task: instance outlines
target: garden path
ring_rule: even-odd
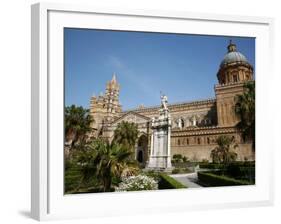
[[[182,174],[172,174],[168,176],[170,176],[178,181],[184,185],[189,188],[199,188],[203,187],[198,184],[197,183],[197,174],[195,171],[194,173]]]

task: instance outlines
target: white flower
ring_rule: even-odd
[[[143,175],[138,175],[136,176],[122,177],[122,181],[116,189],[116,191],[130,191],[147,190],[154,190],[158,189],[158,183],[151,177],[150,177]]]

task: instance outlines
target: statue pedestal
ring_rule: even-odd
[[[171,159],[169,156],[151,156],[148,163],[147,168],[157,168],[161,169],[172,168],[171,161],[170,163]]]

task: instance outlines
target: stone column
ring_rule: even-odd
[[[222,123],[220,124],[224,125],[225,121],[225,116],[224,109],[224,105],[222,102],[221,107],[221,119]]]
[[[171,162],[171,129],[170,124],[170,120],[168,117],[168,134],[167,138],[168,136],[167,145],[167,168],[171,168],[172,167]]]
[[[137,160],[138,148],[138,140],[135,144],[135,160]]]
[[[195,115],[192,119],[193,125],[194,126],[196,126],[196,120]]]
[[[152,129],[151,138],[151,143],[150,152],[150,156],[153,156],[154,151],[153,153],[154,145],[154,132]]]

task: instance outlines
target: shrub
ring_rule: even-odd
[[[206,159],[202,159],[202,163],[204,163],[208,164],[209,162],[210,161]]]
[[[232,166],[245,167],[255,167],[255,162],[253,161],[248,161],[246,162],[242,161],[236,161],[238,162],[233,162],[228,164],[227,166],[227,164],[219,163],[201,163],[199,164],[200,168],[217,169],[221,169],[228,166]]]
[[[176,168],[172,170],[172,174],[176,174],[180,173],[180,169],[178,168]]]
[[[116,189],[116,191],[132,191],[149,190],[157,190],[158,188],[158,186],[157,181],[156,181],[151,177],[149,177],[145,175],[139,175],[135,176],[131,176],[122,178],[122,181]]]
[[[141,174],[145,175],[152,178],[156,181],[159,182],[160,178],[159,176],[159,172],[151,170],[147,171],[144,172],[144,170]]]
[[[224,164],[210,163],[201,163],[199,164],[200,168],[211,169],[222,169],[226,166]]]
[[[81,181],[81,177],[79,173],[78,174],[70,175],[66,175],[65,178],[64,187],[65,193],[67,193],[74,190],[78,188]]]
[[[228,166],[227,165],[226,174],[237,179],[245,179],[251,181],[251,182],[254,181],[255,177],[255,167],[251,166],[241,166],[234,164],[232,164]]]
[[[72,167],[65,171],[64,180],[64,192],[67,194],[71,193],[86,192],[88,188],[97,188],[99,185],[99,183],[96,177],[93,176],[93,177],[86,180],[83,180],[83,177],[81,169],[77,167]]]
[[[188,188],[182,184],[181,183],[177,181],[173,178],[163,173],[161,173],[160,175],[159,173],[160,180],[158,184],[160,190],[161,189],[173,189]]]
[[[185,173],[191,173],[193,171],[188,168],[184,168],[183,171]]]
[[[182,162],[183,157],[182,156],[181,154],[174,154],[172,158],[173,158],[173,162],[177,163],[178,162]]]
[[[69,160],[65,160],[65,166],[64,183],[64,189],[65,193],[72,191],[78,188],[81,182],[82,177],[81,172],[81,171],[74,163]]]
[[[198,172],[198,178],[199,182],[205,186],[232,186],[243,185],[247,185],[251,184],[250,182],[241,180],[237,180],[229,177],[217,175],[212,173],[202,172]]]
[[[227,174],[231,176],[236,178],[237,177],[241,176],[240,166],[239,165],[231,164],[227,166],[226,170]]]

